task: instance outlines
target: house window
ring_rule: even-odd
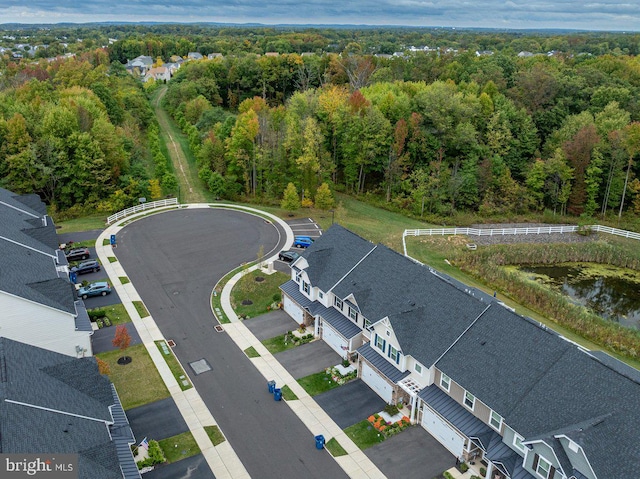
[[[334,297],[334,306],[341,311],[343,305],[342,300],[337,297]]]
[[[579,451],[579,445],[573,441],[571,440],[569,440],[569,442],[568,446],[571,451],[575,453],[578,453]]]
[[[357,322],[357,317],[358,315],[357,311],[350,307],[348,308],[349,316],[353,321]]]
[[[370,320],[369,320],[365,318],[364,321],[364,326],[366,330],[370,329],[371,325],[371,324]]]
[[[324,295],[322,291],[318,291],[318,293],[319,299],[323,299]]]
[[[499,414],[494,411],[491,411],[490,420],[490,424],[495,430],[500,431],[503,419]]]
[[[388,355],[390,359],[391,359],[397,363],[395,364],[399,364],[400,355],[398,350],[393,347],[394,346],[389,345]]]
[[[300,283],[301,279],[301,272],[296,272],[295,279],[296,282],[299,283]]]
[[[473,410],[475,401],[475,396],[469,392],[467,390],[465,393],[464,399],[464,403],[469,409]]]
[[[421,375],[422,375],[422,366],[420,364],[416,363],[415,362],[414,368],[415,372]]]
[[[519,450],[524,453],[525,451],[525,446],[523,443],[523,437],[522,437],[517,434],[515,434],[513,442],[513,445]]]
[[[551,464],[546,460],[543,457],[537,456],[538,462],[537,460],[537,464],[535,468],[535,472],[541,477],[546,479],[549,477],[549,473],[551,468]]]
[[[445,390],[448,392],[449,392],[450,388],[450,384],[451,380],[450,379],[446,374],[442,373],[440,381],[440,386]]]
[[[303,291],[307,294],[311,293],[310,292],[310,286],[308,282],[303,281]]]
[[[375,344],[377,348],[381,350],[384,354],[385,350],[386,343],[384,339],[376,334]]]

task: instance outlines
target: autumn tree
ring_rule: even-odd
[[[112,344],[123,352],[129,347],[131,341],[131,337],[125,325],[117,325],[114,337],[112,341]],[[119,364],[126,364],[132,361],[129,356],[123,356],[117,360]]]
[[[288,211],[292,213],[300,208],[301,205],[296,186],[290,182],[284,191],[283,198],[281,202],[281,208]]]
[[[316,207],[322,210],[328,210],[333,208],[335,201],[332,193],[327,183],[322,183],[318,188],[316,192],[315,199],[314,198]]]

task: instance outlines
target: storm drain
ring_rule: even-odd
[[[189,363],[189,364],[195,373],[197,375],[211,370],[212,369],[208,362],[203,358],[203,359],[193,362]]]
[[[215,327],[214,325],[214,329],[217,331],[215,332],[223,332],[224,330],[223,326],[221,325],[217,325]]]

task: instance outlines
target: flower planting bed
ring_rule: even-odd
[[[379,414],[374,414],[368,418],[369,423],[377,430],[381,433],[386,437],[389,437],[400,432],[407,427],[411,425],[410,420],[407,416],[402,417],[401,419],[395,422],[391,422],[387,421]]]

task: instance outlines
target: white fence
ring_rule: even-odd
[[[111,224],[114,222],[136,213],[147,210],[155,208],[177,205],[179,200],[176,198],[170,198],[168,199],[160,200],[152,202],[147,203],[143,203],[139,205],[120,211],[112,215],[107,218],[107,224]]]
[[[546,234],[557,233],[573,233],[579,230],[580,226],[551,226],[547,227],[532,227],[510,228],[449,228],[427,229],[408,229],[403,232],[403,243],[405,254],[407,254],[405,236],[433,236],[456,235],[478,236],[511,235]],[[582,226],[596,232],[601,232],[633,239],[640,240],[640,234],[638,233],[600,225]]]

